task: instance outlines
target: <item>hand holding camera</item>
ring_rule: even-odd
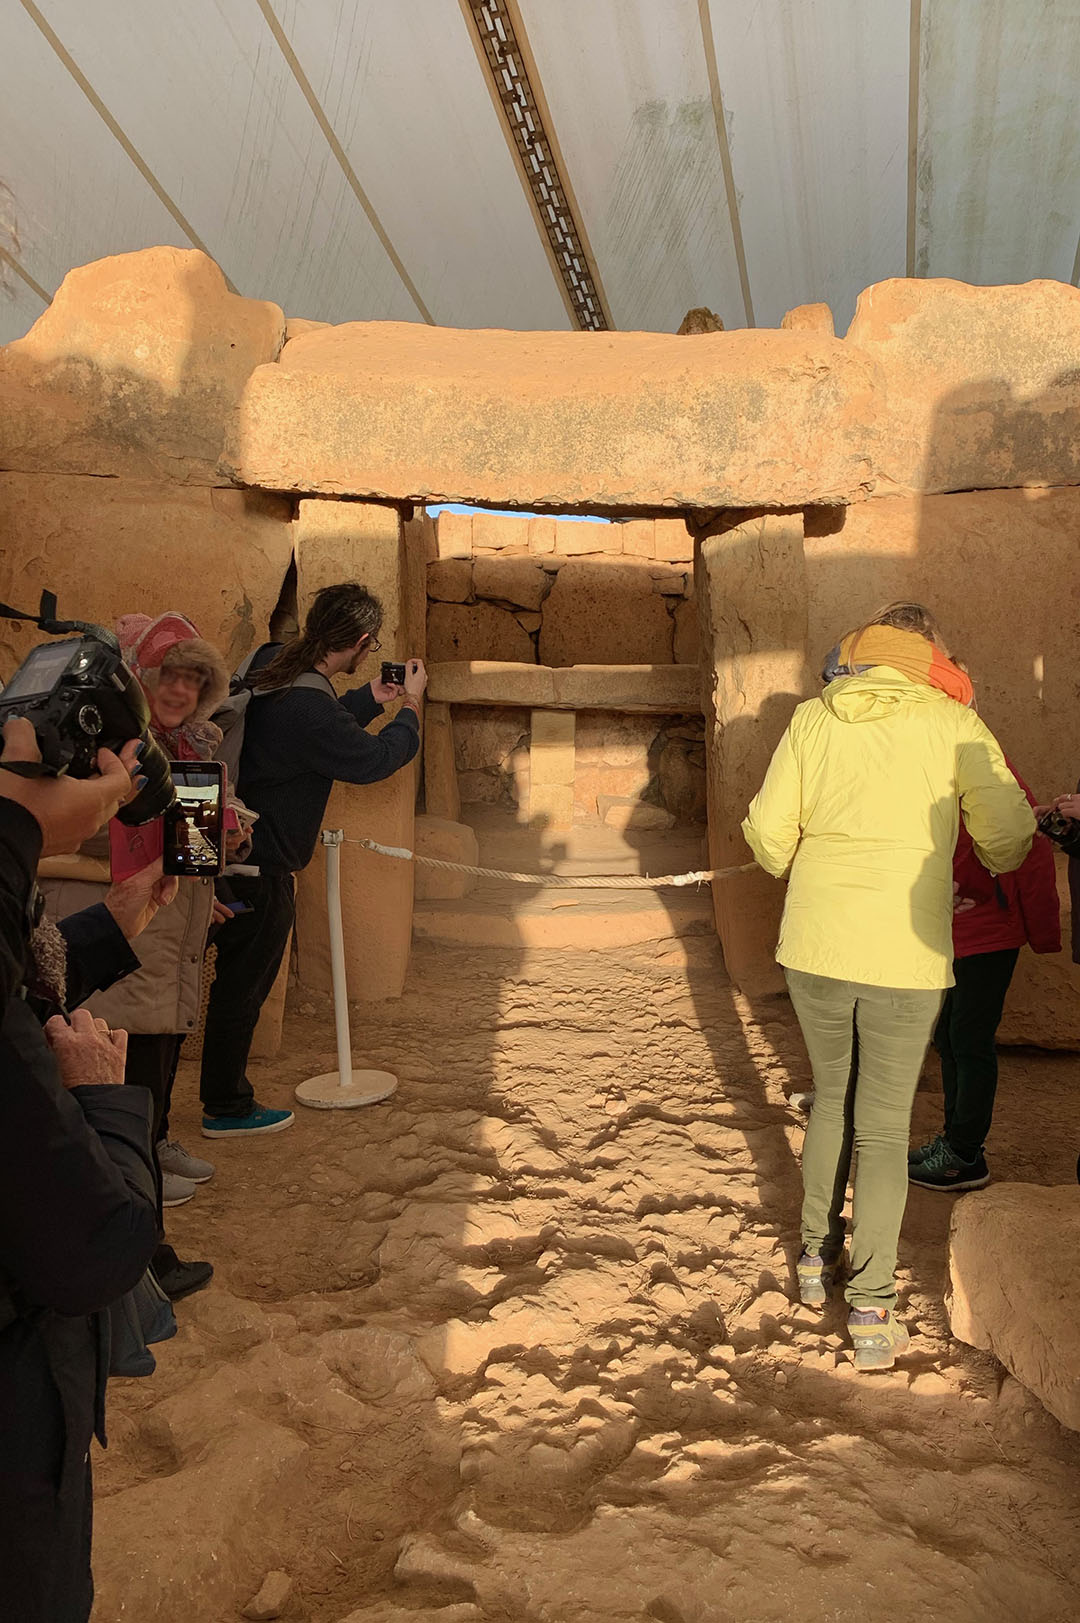
[[[371,683],[372,695],[378,703],[384,704],[403,697],[408,697],[418,701],[427,686],[427,675],[422,660],[411,659],[403,663],[382,662],[380,679]]]
[[[3,725],[3,754],[0,760],[0,796],[22,805],[37,821],[43,833],[43,856],[71,853],[101,828],[122,806],[140,791],[132,776],[139,771],[138,738],[130,739],[118,756],[107,748],[96,751],[97,775],[78,778],[70,776],[23,776],[10,769],[16,765],[37,765],[42,759],[34,728],[29,719],[10,719]]]

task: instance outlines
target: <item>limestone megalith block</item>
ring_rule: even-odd
[[[43,587],[56,591],[62,616],[112,625],[119,614],[137,611],[155,614],[175,608],[191,618],[207,639],[220,649],[231,669],[263,640],[293,553],[292,502],[261,492],[86,477],[4,473],[0,475],[0,599],[21,609],[35,610]],[[0,678],[6,678],[41,635],[35,628],[4,621],[0,651]]]
[[[1080,1185],[1050,1187],[1025,1184],[999,1184],[959,1199],[952,1214],[946,1304],[953,1334],[962,1341],[993,1354],[1064,1425],[1080,1431],[1080,1337],[1076,1309],[1075,1270],[1080,1238]]]
[[[834,320],[831,309],[828,304],[821,302],[799,305],[785,313],[781,321],[782,330],[811,332],[826,336],[833,336],[835,332]]]
[[[742,330],[687,339],[664,334],[476,331],[372,321],[312,332],[290,341],[279,362],[254,371],[232,422],[227,463],[240,481],[274,489],[579,510],[787,505],[846,502],[867,495],[875,479],[866,437],[879,405],[880,385],[874,365],[855,346],[813,334]]]
[[[879,365],[886,382],[886,406],[874,455],[882,476],[877,494],[904,491],[940,492],[986,488],[1080,483],[1080,289],[1047,279],[1019,285],[977,286],[946,279],[895,279],[874,285],[861,294],[846,339]]]
[[[25,337],[0,349],[0,467],[15,471],[107,475],[211,485],[231,482],[219,465],[225,424],[253,369],[276,358],[284,341],[285,317],[276,305],[230,293],[219,266],[201,251],[159,247],[103,259],[69,272],[50,305]]]
[[[673,660],[674,622],[662,597],[655,592],[648,563],[598,557],[569,560],[561,566],[545,605],[539,641],[540,662],[553,666],[670,664]]]

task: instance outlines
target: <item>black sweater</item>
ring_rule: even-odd
[[[389,777],[413,758],[419,746],[419,725],[415,713],[407,707],[374,736],[364,728],[383,711],[366,685],[337,698],[328,681],[325,691],[303,687],[254,696],[247,708],[237,794],[260,817],[254,828],[250,861],[266,873],[300,872],[311,860],[334,781],[371,784]],[[251,672],[266,664],[278,651],[277,645],[267,645],[252,659]]]

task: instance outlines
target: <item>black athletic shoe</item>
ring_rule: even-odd
[[[214,1272],[212,1264],[205,1261],[181,1262],[173,1251],[171,1262],[162,1266],[155,1262],[154,1271],[162,1290],[173,1302],[201,1290],[211,1281]]]
[[[944,1138],[940,1138],[923,1160],[908,1166],[909,1181],[918,1186],[943,1192],[963,1192],[985,1187],[991,1180],[986,1162],[982,1152],[971,1162],[961,1160]]]

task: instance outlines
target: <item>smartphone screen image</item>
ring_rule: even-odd
[[[217,877],[225,867],[224,814],[224,769],[220,763],[174,761],[169,764],[178,802],[164,817],[163,872],[184,877]]]

